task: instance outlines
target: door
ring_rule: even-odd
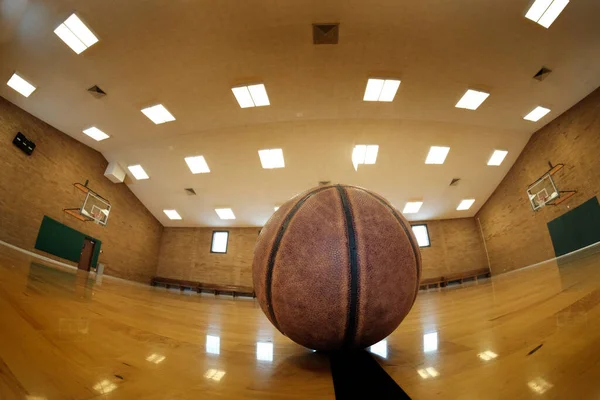
[[[79,260],[78,269],[89,271],[93,253],[95,242],[87,238],[84,238],[84,243]]]

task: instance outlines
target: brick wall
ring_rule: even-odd
[[[255,244],[260,228],[239,228],[217,229],[229,231],[227,254],[218,254],[210,252],[213,228],[170,228],[166,227],[163,232],[160,249],[157,275],[170,278],[197,281],[205,283],[226,284],[246,286],[252,286],[252,262]]]
[[[161,243],[157,275],[170,278],[197,281],[208,283],[228,284],[252,286],[252,276],[251,272],[254,247],[258,234],[259,228],[229,228],[230,235],[227,254],[211,254],[210,249],[213,228],[164,228]],[[452,273],[482,268],[488,266],[479,229],[474,218],[448,220],[426,221],[430,235],[431,247],[422,249],[423,263],[423,278],[445,276]]]
[[[481,234],[476,220],[472,218],[460,218],[462,219],[436,220],[411,223],[416,224],[425,223],[428,228],[431,247],[421,248],[422,259],[423,263],[422,278],[433,278],[466,271],[487,267],[487,261]]]
[[[524,267],[554,257],[554,252],[548,229],[547,223],[594,196],[598,196],[600,192],[600,89],[598,89],[533,135],[515,163],[492,195],[477,214],[482,225],[489,254],[492,271],[494,274]],[[553,177],[558,188],[563,190],[574,189],[578,191],[576,195],[559,206],[548,206],[537,212],[532,211],[526,192],[527,187],[547,170],[549,161],[554,164],[563,163],[567,165]]]
[[[114,184],[102,175],[108,163],[101,154],[41,121],[0,97],[0,239],[25,249],[33,250],[40,224],[45,215],[102,241],[102,253],[98,261],[106,264],[105,273],[132,280],[147,282],[156,269],[162,226],[124,184]],[[82,222],[64,213],[62,209],[81,206],[84,195],[72,186],[75,181],[83,183],[89,179],[89,187],[110,201],[112,208],[108,224],[104,227],[88,222]],[[32,156],[28,156],[11,143],[18,130],[38,145]]]

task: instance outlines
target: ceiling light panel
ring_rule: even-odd
[[[536,0],[529,9],[524,17],[533,21],[546,28],[549,28],[551,24],[555,21],[568,4],[570,0]]]
[[[98,41],[98,39],[84,23],[78,18],[76,14],[72,14],[67,20],[54,30],[54,33],[77,54],[81,53]]]
[[[473,204],[474,204],[475,200],[476,199],[465,199],[461,201],[457,208],[457,210],[461,211],[470,209]]]
[[[357,171],[358,165],[371,164],[371,165],[376,163],[378,152],[378,145],[356,145],[353,150],[352,157],[352,162],[355,169]]]
[[[487,165],[492,166],[497,166],[501,165],[501,164],[505,158],[508,152],[509,151],[501,150],[494,150],[493,154],[492,155],[488,161]]]
[[[25,97],[29,97],[37,88],[31,84],[21,77],[15,72],[8,81],[7,85]]]
[[[265,169],[269,169],[284,168],[285,164],[282,149],[269,149],[259,150],[258,152],[262,167]]]
[[[167,215],[167,217],[171,220],[180,220],[182,219],[178,212],[176,210],[172,209],[166,209],[162,211]]]
[[[365,101],[392,102],[400,85],[401,81],[392,79],[374,79],[372,78],[368,80],[363,99]]]
[[[153,122],[156,124],[160,124],[173,121],[176,119],[162,104],[158,104],[153,106],[142,109],[141,112],[149,118]]]
[[[408,202],[406,203],[402,213],[405,214],[409,214],[418,213],[420,209],[424,202],[418,201],[415,202]]]
[[[546,115],[552,110],[549,109],[544,107],[538,106],[523,118],[526,120],[536,122],[538,121]]]
[[[187,157],[184,159],[193,174],[205,173],[209,173],[210,170],[203,156],[193,156],[191,157]]]
[[[132,166],[128,166],[128,168],[131,173],[134,177],[134,178],[138,180],[142,180],[149,179],[149,177],[141,165],[130,165]]]
[[[83,130],[83,133],[87,135],[93,139],[97,141],[101,141],[111,137],[99,129],[95,127],[90,127],[90,128]]]
[[[451,147],[437,146],[431,146],[429,152],[425,161],[426,164],[436,164],[440,165],[444,163]]]
[[[259,107],[264,106],[269,106],[270,104],[269,98],[264,84],[258,84],[254,85],[235,87],[231,89],[237,101],[241,108]]]
[[[486,100],[490,93],[468,89],[456,105],[455,107],[464,109],[475,110]]]
[[[235,219],[235,216],[231,208],[219,208],[215,210],[220,219],[227,220],[231,220]]]

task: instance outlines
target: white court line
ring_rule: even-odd
[[[18,251],[29,255],[43,260],[47,262],[53,263],[68,268],[77,270],[77,267],[58,261],[38,254],[21,248],[0,240],[0,244]]]
[[[0,240],[0,244],[28,255],[42,260],[51,263],[59,265],[74,270],[78,270],[78,268],[74,266],[52,259],[30,251],[21,248],[8,243],[4,241]],[[142,283],[141,282],[133,281],[109,275],[104,274],[98,275],[93,270],[88,272],[97,276],[97,278],[106,277],[110,279],[122,281],[132,284],[137,285],[146,286],[150,285]]]
[[[600,245],[600,241],[590,245],[560,256],[549,259],[533,264],[520,268],[515,269],[504,273],[505,274],[507,274],[525,269],[527,269],[538,266],[555,261],[568,257],[572,255],[590,248],[596,246]]]

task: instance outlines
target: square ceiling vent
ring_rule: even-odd
[[[313,44],[317,45],[328,44],[338,44],[339,36],[339,23],[331,23],[327,24],[313,24]]]

